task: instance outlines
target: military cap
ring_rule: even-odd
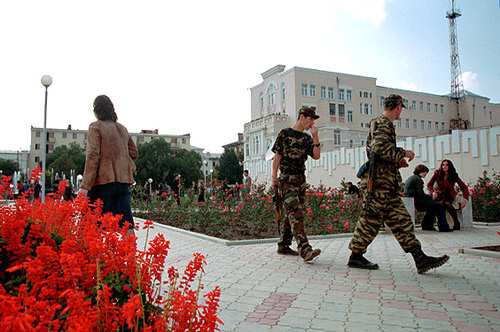
[[[303,106],[299,111],[299,115],[302,114],[303,114],[306,116],[308,116],[314,119],[318,119],[320,116],[315,113],[315,107],[307,107]]]
[[[403,108],[406,108],[405,104],[404,106],[403,98],[399,95],[394,94],[390,94],[389,96],[384,98],[384,106],[387,107],[395,107],[401,104]]]

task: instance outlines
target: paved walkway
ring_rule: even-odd
[[[496,227],[476,227],[450,233],[417,231],[417,236],[422,243],[424,251],[430,255],[448,254],[452,259],[442,267],[422,275],[417,274],[411,255],[404,253],[391,233],[381,233],[369,248],[367,257],[380,265],[380,269],[373,271],[347,268],[346,264],[350,252],[347,247],[351,238],[317,239],[311,241],[314,248],[322,248],[322,253],[313,263],[303,263],[300,258],[276,255],[276,243],[230,246],[205,240],[156,224],[151,236],[160,231],[172,244],[166,263],[183,270],[194,252],[200,252],[207,257],[206,274],[204,278],[205,289],[210,290],[217,285],[222,288],[219,317],[225,324],[220,331],[434,331],[500,331],[500,259],[458,253],[458,249],[500,243]],[[139,231],[139,244],[144,243],[145,232]]]

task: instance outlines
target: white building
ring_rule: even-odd
[[[433,136],[447,134],[451,129],[450,124],[457,116],[454,105],[448,95],[441,95],[377,86],[376,78],[297,67],[286,70],[284,65],[278,65],[261,74],[263,82],[251,88],[251,121],[244,125],[245,167],[251,174],[255,174],[258,181],[268,181],[269,177],[264,170],[266,154],[281,129],[293,126],[297,118],[297,112],[303,106],[314,106],[321,119],[316,120],[323,152],[347,148],[364,147],[368,131],[368,124],[371,118],[383,112],[383,99],[390,94],[399,94],[404,98],[407,108],[396,123],[398,138]],[[488,98],[466,91],[466,100],[461,106],[461,118],[468,123],[469,128],[485,128],[500,124],[500,104],[490,103]]]

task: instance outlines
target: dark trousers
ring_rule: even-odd
[[[89,194],[90,202],[93,203],[99,199],[103,202],[103,214],[109,212],[115,215],[123,215],[119,224],[121,228],[126,222],[130,223],[129,229],[134,229],[134,222],[131,209],[131,201],[130,186],[129,184],[119,183],[116,182],[103,185],[93,186]]]
[[[425,211],[426,213],[422,221],[422,230],[429,230],[434,228],[435,219],[437,216],[438,221],[437,225],[440,231],[447,230],[450,228],[448,223],[447,223],[443,208],[439,203],[435,201],[430,200],[423,206],[419,206],[419,204],[415,204],[418,211]]]

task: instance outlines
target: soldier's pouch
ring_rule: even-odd
[[[357,177],[359,178],[363,178],[367,175],[370,168],[370,161],[368,161],[361,165],[361,166],[356,174]]]

